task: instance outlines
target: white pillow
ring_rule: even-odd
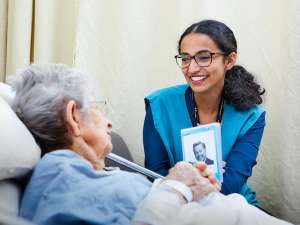
[[[3,92],[0,95],[0,115],[0,180],[8,178],[14,178],[23,176],[30,172],[36,164],[40,158],[41,152],[32,135],[29,131],[16,115],[8,104],[3,98]],[[6,99],[10,101],[10,94],[8,94]],[[4,90],[2,88],[0,91]]]
[[[21,194],[21,190],[20,186],[16,181],[8,180],[3,180],[5,181],[0,181],[0,200],[1,198],[0,205],[0,211],[5,211],[14,215],[18,215],[20,198]]]
[[[4,83],[0,82],[0,95],[8,104],[12,104],[11,103],[13,99],[15,94],[11,88],[12,87]]]

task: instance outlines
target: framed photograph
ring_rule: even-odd
[[[222,153],[221,136],[221,129],[219,123],[210,123],[212,124],[201,125],[196,127],[184,129],[181,130],[181,136],[183,155],[183,160],[191,163],[195,163],[201,161],[205,162],[208,166],[215,174],[216,179],[221,182],[223,181],[223,178],[221,170]]]

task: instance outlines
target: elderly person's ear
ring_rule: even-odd
[[[76,103],[74,100],[70,100],[67,104],[66,109],[66,118],[67,126],[69,130],[69,131],[72,135],[77,137],[80,136],[80,114],[78,110],[76,108]]]

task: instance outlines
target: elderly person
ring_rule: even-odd
[[[62,65],[32,65],[16,76],[11,81],[12,85],[16,92],[13,102],[13,108],[19,117],[32,133],[42,150],[43,157],[36,166],[24,193],[19,215],[38,224],[130,224],[138,205],[148,193],[152,185],[144,176],[115,169],[105,167],[104,159],[112,148],[111,138],[112,122],[105,117],[99,110],[98,103],[93,97],[85,75],[75,70]],[[183,202],[197,199],[218,188],[216,181],[208,170],[200,170],[187,163],[180,163],[170,170],[170,174],[162,180],[155,182],[155,189],[161,189],[180,194]]]

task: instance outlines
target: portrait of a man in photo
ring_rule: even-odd
[[[214,163],[215,162],[211,159],[207,158],[206,153],[206,147],[205,143],[204,143],[200,141],[193,144],[193,149],[194,155],[197,161],[202,161],[206,163],[208,165],[213,165]]]

